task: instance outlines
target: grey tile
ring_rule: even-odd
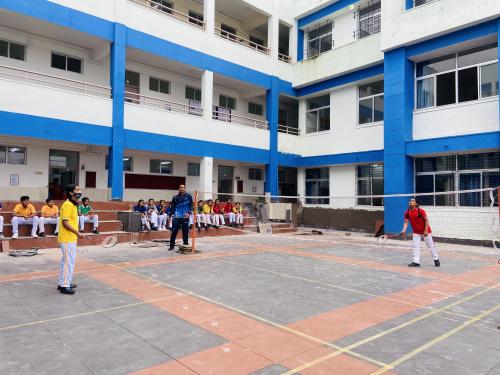
[[[248,375],[280,375],[285,372],[289,371],[289,369],[277,364],[276,364],[269,366],[254,372]]]

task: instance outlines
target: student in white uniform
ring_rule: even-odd
[[[46,201],[46,205],[43,206],[41,210],[41,216],[39,222],[39,236],[44,238],[45,234],[45,225],[48,224],[56,225],[54,233],[57,237],[59,230],[59,211],[57,206],[52,199],[48,198]]]

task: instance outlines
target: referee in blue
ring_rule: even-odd
[[[172,198],[170,215],[173,216],[169,251],[174,250],[175,242],[180,227],[182,228],[183,244],[187,246],[189,245],[188,241],[189,237],[189,218],[192,213],[193,205],[193,198],[188,192],[187,194],[185,185],[179,185],[179,190],[177,195]]]

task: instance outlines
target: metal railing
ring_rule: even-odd
[[[362,19],[359,19],[358,23],[358,27],[353,38],[358,39],[362,39],[371,35],[375,34],[380,33],[381,29],[381,14],[379,13],[371,16],[366,17]]]
[[[270,49],[257,43],[256,43],[244,38],[223,30],[219,28],[215,27],[215,34],[223,38],[236,43],[265,54],[270,54]]]
[[[331,39],[331,43],[326,45],[319,44],[318,47],[308,46],[307,45],[304,51],[304,55],[305,59],[311,59],[317,57],[322,54],[332,50],[334,49],[334,41],[332,36]]]
[[[287,63],[291,63],[292,60],[290,56],[280,53],[278,53],[278,57],[279,61],[282,61]]]
[[[178,20],[203,29],[205,28],[205,22],[189,15],[178,11],[174,9],[164,5],[157,1],[151,0],[127,0],[135,4],[157,12],[161,14]]]
[[[264,120],[259,120],[232,114],[227,110],[221,110],[214,109],[212,114],[212,118],[216,120],[226,122],[230,122],[235,124],[247,126],[267,130],[268,128],[268,122]]]
[[[163,110],[169,112],[198,116],[202,116],[203,112],[203,109],[195,106],[190,105],[147,96],[135,93],[129,92],[125,92],[125,102],[136,104],[151,108]]]
[[[292,135],[296,135],[296,136],[300,135],[300,130],[297,128],[285,125],[278,124],[278,132],[279,132]]]
[[[111,98],[111,88],[104,86],[89,83],[55,76],[38,72],[16,68],[8,66],[0,65],[0,79],[30,83],[42,86],[79,93],[81,94],[106,98]]]
[[[413,7],[417,7],[423,5],[433,2],[437,1],[439,0],[413,0]]]

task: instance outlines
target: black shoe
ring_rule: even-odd
[[[183,246],[189,246],[189,243],[183,243]]]
[[[408,263],[408,267],[420,267],[420,264],[418,263],[413,262],[409,264]]]
[[[156,227],[152,227],[152,231],[158,231],[159,229],[157,226]]]
[[[41,232],[37,235],[40,237],[42,237],[42,238],[46,236],[45,233],[46,232]]]
[[[61,287],[60,292],[60,293],[65,294],[71,295],[75,294],[75,290],[71,288],[63,287]]]
[[[170,246],[168,250],[169,251],[173,251],[175,248],[176,247]]]
[[[441,260],[438,259],[434,260],[435,267],[440,267],[440,261]]]
[[[54,232],[54,236],[58,236],[58,232]]]
[[[70,287],[68,288],[75,289],[77,288],[77,284],[70,284]],[[61,291],[61,290],[64,288],[58,285],[57,290]]]
[[[96,229],[95,230],[94,228],[93,233],[97,235],[99,234],[99,231]]]

